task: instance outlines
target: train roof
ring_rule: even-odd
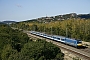
[[[47,34],[39,32],[33,31],[29,31],[32,33],[37,33],[49,36],[60,38],[63,38],[71,40],[76,40],[74,41],[78,40],[76,41],[82,41],[78,39],[68,38],[64,37],[64,36],[52,35]]]
[[[70,40],[74,40],[77,41],[75,40],[80,41],[82,40],[77,39],[65,38]]]
[[[63,38],[64,38],[66,37],[55,35],[52,36],[60,38],[58,37]]]

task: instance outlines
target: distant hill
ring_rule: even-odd
[[[21,22],[42,22],[47,23],[48,22],[60,20],[60,21],[64,20],[68,20],[72,18],[75,19],[79,19],[77,18],[84,19],[90,19],[90,13],[88,14],[80,14],[72,13],[68,13],[70,14],[65,14],[61,15],[51,16],[49,18],[49,16],[37,18],[29,20],[23,21]],[[16,23],[16,21],[2,21],[4,22],[0,22],[1,23],[9,24],[14,23]],[[19,23],[18,21],[17,23]]]
[[[80,14],[72,13],[68,13],[70,14],[59,15],[53,16],[47,17],[49,16],[43,17],[42,17],[30,20],[24,21],[22,22],[35,22],[33,21],[42,22],[47,22],[59,20],[68,20],[72,18],[75,19],[79,18],[82,19],[90,19],[90,14]]]
[[[0,24],[3,24],[1,21]]]
[[[2,21],[1,23],[7,24],[16,23],[16,21]]]
[[[90,19],[90,14],[79,14],[78,16],[79,18]]]

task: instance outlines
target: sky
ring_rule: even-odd
[[[90,13],[90,0],[0,0],[0,21],[9,21],[7,20],[12,21],[10,20],[17,21],[23,21],[33,19],[42,17],[49,16],[61,15],[71,13],[83,14],[87,14]]]

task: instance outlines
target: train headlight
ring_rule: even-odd
[[[77,46],[82,46],[82,44],[77,44]]]

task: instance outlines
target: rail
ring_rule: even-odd
[[[51,42],[54,44],[60,47],[61,48],[71,52],[75,54],[79,54],[77,55],[85,59],[86,60],[90,60],[90,53],[87,53],[76,48],[72,47],[66,45],[61,43],[59,44],[60,43],[55,41],[48,39],[45,40]],[[28,33],[27,34],[32,36],[38,38],[42,39],[43,37],[38,36]],[[63,47],[63,45],[64,45],[64,46]],[[66,46],[66,47],[65,48],[65,46]]]

